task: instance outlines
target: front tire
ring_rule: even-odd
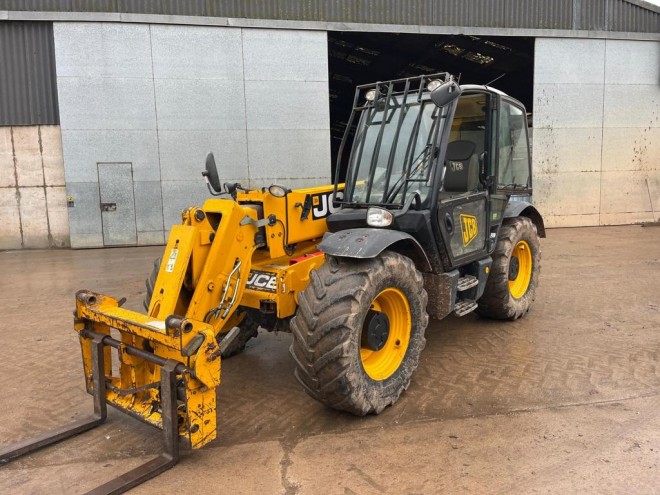
[[[296,376],[308,394],[330,407],[358,415],[375,414],[397,401],[402,392],[409,387],[412,374],[418,365],[420,354],[425,345],[424,333],[428,323],[426,310],[427,298],[422,276],[410,259],[395,252],[385,252],[376,258],[361,260],[326,257],[326,263],[311,273],[309,286],[299,295],[299,308],[291,323],[293,341],[290,351],[296,362]]]
[[[259,325],[258,321],[249,314],[247,314],[241,321],[238,326],[240,330],[238,334],[221,355],[221,359],[226,359],[244,351],[247,343],[250,339],[257,337],[258,333]],[[219,336],[220,340],[226,334],[220,334]]]
[[[492,256],[493,260],[492,266],[483,295],[478,302],[478,313],[487,317],[504,320],[515,320],[525,315],[529,310],[534,299],[539,280],[541,265],[541,247],[536,227],[528,217],[517,217],[506,221],[501,227],[496,248]]]

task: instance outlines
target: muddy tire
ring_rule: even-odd
[[[221,358],[225,359],[243,351],[248,341],[258,335],[258,331],[259,325],[249,314],[241,321],[239,334],[233,340],[228,348],[222,353]],[[157,258],[154,262],[154,265],[150,274],[145,281],[146,292],[143,304],[145,311],[149,311],[149,306],[153,293],[161,262],[161,258]],[[222,333],[220,337],[225,336]]]
[[[238,334],[221,355],[222,360],[240,353],[245,350],[247,342],[258,335],[259,323],[248,314],[244,317],[239,326],[240,330]],[[220,334],[219,336],[220,340],[226,334]]]
[[[373,259],[357,260],[326,257],[326,263],[310,274],[310,285],[299,295],[299,308],[291,323],[293,340],[290,351],[296,363],[295,375],[308,394],[330,407],[357,415],[378,414],[386,407],[396,402],[403,391],[407,389],[426,341],[424,335],[428,323],[427,298],[422,276],[410,259],[395,252],[386,252]]]
[[[146,292],[143,302],[143,306],[148,313],[149,307],[155,285],[161,262],[161,257],[155,259],[153,268],[148,278],[145,280]]]
[[[540,242],[536,228],[532,221],[525,217],[517,217],[505,221],[501,228],[497,245],[492,257],[493,263],[483,296],[478,301],[478,313],[489,318],[505,320],[515,320],[525,315],[529,310],[534,299],[539,280],[541,265],[541,253]]]

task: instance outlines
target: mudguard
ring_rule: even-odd
[[[388,248],[410,257],[421,271],[426,272],[431,271],[431,265],[421,245],[409,234],[399,231],[374,228],[353,228],[330,234],[326,234],[318,247],[326,254],[331,256],[361,259],[374,258]]]
[[[521,216],[528,217],[534,224],[536,226],[539,237],[545,238],[546,234],[543,219],[539,211],[530,203],[526,201],[509,201],[505,209],[503,216],[505,218],[511,218]]]

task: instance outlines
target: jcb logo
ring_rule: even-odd
[[[335,197],[333,192],[329,193],[317,194],[312,196],[312,218],[316,220],[324,218],[337,211],[333,204]],[[338,191],[336,199],[341,200],[343,196],[343,191]]]
[[[251,270],[246,284],[247,288],[254,290],[257,290],[269,292],[276,292],[277,288],[277,274],[255,270]]]
[[[475,239],[478,233],[477,219],[474,215],[460,214],[461,229],[462,233],[463,245],[466,247]]]
[[[464,171],[463,170],[463,163],[458,161],[450,161],[450,167],[452,172]]]

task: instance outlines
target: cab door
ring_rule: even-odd
[[[437,213],[437,224],[444,246],[440,247],[446,254],[451,267],[459,266],[477,259],[487,256],[489,248],[490,214],[489,192],[485,186],[483,179],[491,174],[489,163],[492,145],[491,126],[492,117],[491,102],[495,96],[482,91],[470,91],[463,94],[458,100],[446,152],[441,191],[438,196]]]

